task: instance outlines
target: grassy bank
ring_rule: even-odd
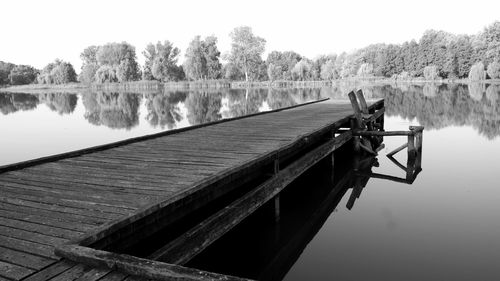
[[[0,88],[0,92],[23,93],[36,93],[59,92],[64,92],[73,93],[80,92],[83,90],[89,89],[89,85],[80,83],[71,83],[67,84],[62,84],[58,85],[52,84],[35,84],[25,85],[13,86],[2,88]]]

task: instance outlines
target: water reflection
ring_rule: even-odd
[[[181,108],[182,104],[186,98],[187,93],[183,92],[176,91],[163,94],[145,94],[145,101],[147,110],[147,114],[146,118],[150,124],[154,127],[158,127],[158,126],[162,129],[171,129],[175,128],[175,124],[181,121],[183,117],[182,115]]]
[[[386,112],[388,116],[399,116],[408,119],[417,119],[419,123],[429,129],[437,129],[452,126],[471,126],[488,139],[492,139],[500,135],[500,104],[498,96],[500,95],[500,87],[497,85],[489,85],[472,83],[468,85],[454,84],[443,84],[438,86],[429,84],[421,85],[405,85],[402,87],[386,86],[376,87],[379,95],[385,98]]]
[[[240,116],[287,107],[322,98],[345,99],[345,94],[353,87],[362,88],[367,98],[385,98],[388,116],[399,116],[409,119],[415,118],[428,129],[435,129],[451,126],[471,126],[490,139],[500,136],[500,86],[481,83],[471,83],[467,85],[427,83],[423,84],[395,84],[388,85],[358,84],[337,84],[330,88],[308,89],[235,89],[182,91],[168,90],[157,93],[86,92],[81,94],[52,93],[44,94],[16,94],[0,93],[0,112],[5,115],[23,111],[36,110],[39,104],[46,104],[50,110],[62,115],[74,112],[81,98],[84,109],[83,117],[91,124],[116,129],[130,130],[141,123],[140,116],[153,128],[167,130]],[[143,103],[145,109],[140,109]]]
[[[78,100],[77,95],[73,94],[57,93],[47,93],[45,94],[41,94],[38,96],[39,100],[47,105],[51,110],[56,112],[60,114],[60,115],[72,113],[75,109]]]
[[[98,126],[103,125],[112,129],[129,129],[135,126],[139,123],[139,114],[138,110],[142,96],[137,94],[127,93],[121,93],[89,92],[82,95],[83,102],[86,111],[84,116],[90,123]]]
[[[12,94],[0,93],[0,111],[5,115],[19,111],[23,111],[35,109],[39,103],[39,100],[37,96],[28,94]]]

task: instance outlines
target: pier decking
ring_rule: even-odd
[[[54,254],[54,249],[70,241],[85,239],[100,243],[105,248],[114,242],[105,238],[117,230],[161,210],[176,209],[176,216],[186,215],[182,211],[195,209],[231,191],[230,186],[237,181],[244,181],[246,174],[265,172],[277,160],[286,161],[305,151],[309,151],[314,143],[332,136],[335,129],[348,127],[353,110],[350,103],[335,103],[325,101],[284,110],[242,118],[155,137],[122,143],[113,146],[81,152],[0,170],[0,281],[7,280],[132,280],[127,274],[107,269],[102,269],[64,259]],[[383,100],[372,104],[371,109],[383,107]]]

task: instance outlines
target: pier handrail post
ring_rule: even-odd
[[[351,119],[351,130],[355,131],[359,130],[363,128],[362,116],[359,105],[357,101],[356,97],[353,91],[352,91],[348,93],[348,94],[354,113],[355,118]],[[354,136],[353,139],[353,146],[355,152],[357,153],[361,151],[361,141],[360,136]]]
[[[367,104],[365,98],[361,89],[359,89],[355,94],[359,103],[359,104],[361,108],[361,112],[365,114],[369,114],[369,112]]]

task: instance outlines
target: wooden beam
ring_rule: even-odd
[[[395,154],[399,152],[408,146],[408,143],[404,143],[404,144],[390,152],[390,153],[387,154],[388,157],[392,157]]]
[[[360,129],[364,128],[363,121],[362,113],[361,112],[360,107],[357,100],[354,92],[352,90],[348,95],[349,98],[354,112],[354,115],[356,122],[355,124],[358,129]]]
[[[368,107],[362,91],[360,88],[355,94],[359,103],[361,110],[362,113],[367,114],[369,113]]]
[[[410,131],[366,131],[356,130],[358,131],[354,131],[353,134],[355,136],[413,136],[414,134],[414,132]]]
[[[139,258],[127,255],[113,253],[75,245],[63,245],[56,249],[57,254],[66,257],[71,260],[96,267],[101,267],[115,269],[133,275],[143,277],[150,279],[167,280],[186,280],[191,281],[214,280],[232,280],[236,281],[243,280],[250,280],[242,278],[214,273],[180,266],[176,265]]]

